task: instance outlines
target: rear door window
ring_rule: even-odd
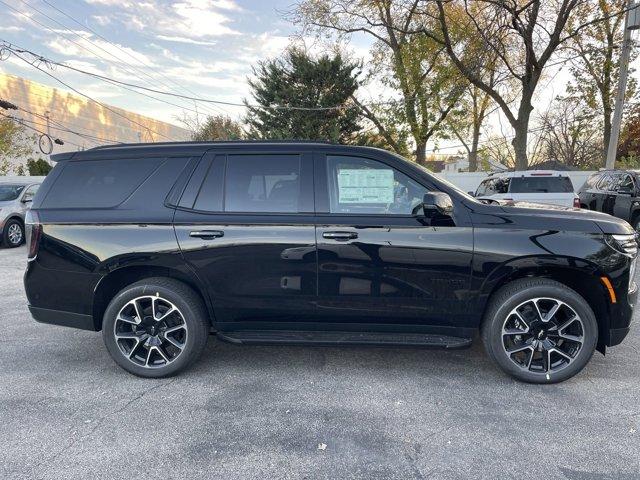
[[[510,193],[570,193],[574,191],[571,180],[567,177],[548,176],[548,177],[537,176],[535,177],[532,176],[528,177],[515,177],[511,179],[511,184]]]
[[[255,155],[228,155],[227,162],[224,189],[224,208],[225,212],[268,213],[299,213],[301,161],[301,156],[296,154],[275,154]]]
[[[165,160],[164,158],[141,158],[137,159],[128,159],[71,161],[66,164],[41,205],[44,208],[107,208],[119,205],[129,197]]]

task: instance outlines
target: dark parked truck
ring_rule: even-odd
[[[489,355],[502,370],[523,381],[541,383],[559,382],[573,376],[586,365],[594,351],[619,344],[629,331],[637,291],[634,275],[637,247],[635,233],[628,223],[601,213],[561,207],[484,204],[422,168],[386,151],[370,148],[294,142],[239,142],[231,143],[190,143],[113,146],[54,156],[56,164],[35,197],[28,219],[29,259],[24,281],[30,309],[36,321],[102,332],[107,349],[117,364],[135,375],[160,378],[183,370],[199,357],[210,334],[235,344],[398,345],[452,348],[467,347],[479,333]]]

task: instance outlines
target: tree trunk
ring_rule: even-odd
[[[416,151],[416,163],[417,163],[422,166],[426,166],[426,142],[421,142],[417,144]]]
[[[527,148],[528,134],[527,127],[528,123],[521,123],[516,127],[515,136],[512,141],[515,153],[515,170],[527,170],[528,164]]]
[[[604,111],[604,118],[603,141],[603,166],[605,166],[611,134],[612,126],[611,122],[612,112],[612,108],[605,104]]]
[[[480,131],[479,125],[473,127],[472,145],[469,154],[468,158],[469,162],[469,172],[474,172],[478,171],[478,147],[479,143]]]
[[[515,170],[527,170],[528,166],[528,153],[527,155],[528,131],[531,112],[533,111],[533,107],[531,103],[532,93],[532,89],[530,94],[526,96],[524,92],[521,101],[518,113],[518,117],[515,124],[512,124],[515,135],[512,141],[515,153]]]

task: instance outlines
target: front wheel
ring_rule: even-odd
[[[146,279],[133,284],[120,291],[110,303],[104,314],[102,330],[104,342],[111,356],[122,368],[138,376],[156,378],[171,376],[185,369],[199,358],[203,351],[208,337],[209,327],[205,308],[201,299],[193,290],[186,285],[173,279],[159,277]]]
[[[558,282],[542,278],[517,280],[507,285],[494,294],[489,303],[481,331],[483,342],[488,353],[503,371],[522,381],[533,383],[555,383],[563,381],[580,372],[590,359],[596,347],[598,336],[598,326],[594,313],[585,299],[573,290]]]

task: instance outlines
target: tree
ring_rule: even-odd
[[[541,157],[547,160],[554,160],[570,166],[582,169],[595,169],[601,162],[600,128],[598,122],[594,122],[595,115],[584,107],[580,99],[570,97],[556,99],[549,110],[541,117]]]
[[[426,145],[431,139],[439,136],[446,128],[445,120],[457,104],[463,92],[466,82],[460,82],[460,77],[452,63],[448,60],[444,47],[431,38],[409,32],[415,22],[429,20],[419,14],[420,1],[405,2],[388,0],[303,0],[291,18],[309,30],[319,33],[333,32],[340,36],[348,36],[354,34],[366,34],[375,41],[372,51],[374,62],[371,68],[383,83],[399,92],[400,98],[397,102],[391,101],[385,106],[371,107],[362,101],[356,101],[365,117],[377,128],[380,135],[396,152],[401,153],[407,150],[407,145],[398,142],[395,134],[399,123],[406,124],[415,145],[415,156],[417,163],[424,165],[426,160]]]
[[[640,168],[640,105],[636,103],[625,121],[620,138],[620,142],[617,149],[617,161],[621,162],[621,165],[633,165],[633,168]]]
[[[358,87],[358,64],[346,61],[340,53],[331,56],[327,54],[314,58],[299,48],[291,48],[285,52],[283,58],[262,62],[254,69],[254,77],[248,82],[252,92],[253,102],[246,101],[248,112],[246,119],[250,138],[267,139],[290,139],[313,140],[349,143],[353,141],[354,135],[360,128],[358,122],[359,114],[351,99]]]
[[[571,62],[571,72],[574,78],[567,91],[572,95],[579,95],[588,108],[601,119],[602,127],[601,155],[603,165],[606,159],[612,127],[611,123],[620,64],[620,47],[623,41],[624,32],[626,0],[599,0],[594,3],[586,3],[579,10],[581,18],[602,18],[602,21],[596,22],[587,26],[567,44],[567,53]],[[632,98],[636,85],[635,79],[631,75],[628,84],[627,96]],[[632,53],[631,62],[638,55]]]
[[[215,115],[208,116],[204,124],[195,126],[192,136],[193,141],[214,141],[237,140],[243,139],[245,135],[241,124],[226,115]]]
[[[50,172],[52,168],[50,164],[45,160],[41,158],[36,159],[31,159],[27,160],[27,164],[26,164],[29,175],[34,176],[46,176]]]
[[[579,34],[583,29],[603,19],[599,18],[581,19],[579,7],[589,0],[531,0],[527,1],[511,0],[435,0],[440,29],[435,31],[427,25],[422,28],[423,33],[444,45],[449,56],[462,74],[474,85],[491,96],[509,122],[515,133],[512,143],[514,148],[516,168],[525,170],[528,165],[527,145],[534,95],[545,70],[558,48]],[[465,55],[467,45],[473,37],[481,38],[488,53],[495,54],[498,59],[496,67],[497,72],[514,80],[519,84],[520,93],[516,108],[512,108],[505,94],[512,94],[512,88],[504,89],[490,85],[483,76],[483,58]],[[467,31],[466,39],[456,35],[460,31]],[[464,15],[459,14],[460,10],[464,11]]]
[[[33,138],[26,133],[24,127],[9,117],[4,116],[0,118],[0,175],[6,175],[12,173],[18,173],[20,159],[33,153],[33,146],[34,142]]]

